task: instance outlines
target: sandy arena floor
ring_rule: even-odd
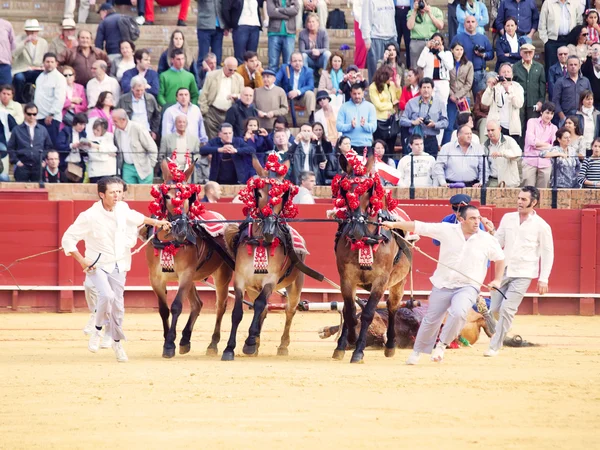
[[[398,350],[394,359],[386,359],[381,351],[367,351],[364,365],[350,365],[348,351],[344,362],[331,361],[334,340],[320,340],[315,330],[338,322],[338,314],[298,313],[295,320],[289,357],[275,356],[284,315],[270,314],[266,321],[259,358],[236,356],[236,361],[227,363],[204,356],[215,316],[203,313],[197,321],[190,354],[167,360],[161,358],[162,334],[158,314],[133,314],[126,316],[128,364],[118,364],[111,349],[93,355],[87,349],[87,340],[81,331],[88,315],[78,314],[0,314],[0,449],[69,449],[73,448],[116,449],[200,448],[204,449],[373,448],[464,449],[600,449],[598,426],[600,415],[600,318],[519,316],[513,331],[544,347],[532,349],[505,349],[499,358],[483,358],[488,340],[484,335],[473,349],[449,350],[440,366],[423,357],[421,366],[404,366],[409,350]],[[245,313],[238,344],[246,337],[250,314]],[[230,329],[229,315],[224,320],[226,330],[218,350],[222,350]]]

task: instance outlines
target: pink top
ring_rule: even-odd
[[[523,163],[540,169],[550,167],[552,163],[550,158],[543,158],[539,157],[542,150],[535,149],[535,142],[543,142],[552,145],[556,137],[557,127],[551,123],[544,125],[541,118],[533,118],[528,120],[527,125],[527,129],[525,138],[524,159]]]
[[[63,115],[68,110],[72,110],[76,114],[85,112],[88,110],[88,106],[87,97],[85,93],[85,88],[80,84],[75,83],[72,88],[72,92],[69,96],[69,90],[67,90],[67,95],[63,109]],[[82,99],[82,103],[77,105],[71,103],[71,97],[79,97]]]
[[[113,121],[111,115],[106,115],[106,114],[103,109],[94,108],[89,111],[88,115],[88,119],[90,124],[93,124],[94,120],[92,119],[97,118],[102,118],[107,120],[108,122],[108,132],[112,133],[114,132]]]

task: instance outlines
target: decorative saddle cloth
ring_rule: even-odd
[[[227,225],[226,223],[202,223],[200,224],[212,237],[222,236]],[[201,214],[197,215],[199,220],[204,220],[208,221],[213,220],[226,220],[225,217],[217,212],[208,210],[204,210]]]

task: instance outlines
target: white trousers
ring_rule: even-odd
[[[466,322],[468,310],[470,309],[477,299],[478,291],[474,286],[466,286],[465,287],[453,289],[440,289],[433,287],[429,299],[429,304],[427,312],[421,324],[415,341],[414,350],[420,353],[431,353],[436,341],[444,317],[448,311],[448,317],[445,323],[440,336],[440,341],[447,345],[456,339]]]
[[[496,290],[492,291],[490,309],[491,316],[497,318],[498,321],[495,328],[495,332],[490,342],[490,349],[497,351],[503,346],[503,342],[512,325],[512,323],[524,296],[532,280],[529,278],[514,278],[504,277],[499,290],[508,298],[504,299]]]
[[[89,15],[90,5],[90,0],[80,0],[79,14],[78,19],[78,23],[82,24],[86,23]],[[64,18],[74,19],[74,13],[76,5],[76,0],[65,0],[64,14]]]
[[[116,268],[110,274],[100,269],[96,269],[93,273],[88,273],[87,276],[98,292],[98,297],[96,307],[96,327],[101,327],[108,323],[107,331],[109,331],[113,340],[119,340],[126,339],[122,327],[124,315],[124,290],[126,278],[126,273],[120,272]]]

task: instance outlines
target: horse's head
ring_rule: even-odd
[[[186,154],[186,167],[184,171],[178,169],[175,151],[171,159],[164,159],[161,165],[164,183],[159,186],[153,186],[151,193],[155,200],[149,205],[150,212],[157,217],[168,220],[172,222],[171,235],[177,242],[184,243],[187,237],[191,235],[189,219],[193,219],[202,212],[203,208],[199,201],[200,186],[187,183],[194,169],[193,164],[189,164],[189,156]]]
[[[297,216],[297,207],[291,202],[299,189],[289,181],[284,179],[289,167],[289,161],[279,163],[277,154],[270,154],[267,159],[266,168],[262,167],[257,159],[253,156],[253,166],[257,173],[256,177],[249,179],[246,186],[240,193],[240,198],[245,204],[244,213],[254,220],[253,237],[262,237],[264,243],[270,245],[276,237],[276,233],[281,219],[290,218]]]
[[[338,216],[348,221],[348,230],[347,235],[354,241],[358,241],[374,230],[374,225],[368,223],[377,221],[377,214],[383,206],[382,198],[386,195],[377,175],[373,176],[371,173],[374,163],[373,155],[368,156],[366,165],[363,165],[361,158],[354,152],[349,152],[345,155],[339,155],[340,166],[346,175],[336,177],[332,183],[333,194],[337,197],[334,202],[338,210]]]

